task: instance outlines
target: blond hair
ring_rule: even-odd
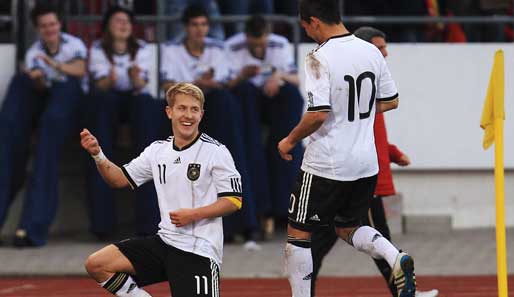
[[[201,89],[195,85],[190,83],[177,83],[170,87],[166,92],[166,99],[168,106],[173,107],[175,100],[176,94],[182,94],[191,96],[199,101],[202,109],[204,105],[205,100],[204,95]]]

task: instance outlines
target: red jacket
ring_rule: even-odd
[[[377,183],[375,191],[375,196],[387,196],[394,195],[395,191],[390,165],[391,162],[397,162],[404,155],[395,145],[389,144],[387,137],[387,133],[383,113],[377,113],[375,118],[374,129],[375,143],[378,157],[379,171]]]

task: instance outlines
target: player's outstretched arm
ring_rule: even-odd
[[[122,188],[128,186],[129,182],[123,173],[120,167],[110,161],[103,153],[96,138],[87,129],[83,129],[80,134],[81,140],[81,146],[92,156],[95,161],[98,170],[103,179],[113,188]]]
[[[178,227],[184,226],[199,220],[224,216],[228,215],[240,209],[241,207],[241,197],[224,197],[219,199],[215,202],[207,206],[193,209],[180,209],[169,213],[170,218],[173,224],[174,224]],[[239,203],[235,203],[234,199],[240,202]]]

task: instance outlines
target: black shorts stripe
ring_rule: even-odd
[[[129,174],[124,166],[121,167],[123,173],[127,179],[132,188],[135,189],[138,187],[136,183],[133,180]]]
[[[297,218],[296,220],[299,222],[304,223],[305,221],[306,216],[308,208],[308,203],[310,190],[310,186],[312,182],[312,174],[310,174],[306,172],[304,172],[304,174],[301,189],[299,200]]]
[[[397,93],[395,95],[388,97],[382,98],[378,98],[375,100],[382,102],[392,101],[398,98],[399,94]]]

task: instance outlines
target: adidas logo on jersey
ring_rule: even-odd
[[[309,220],[314,221],[320,221],[320,219],[318,215],[317,214],[313,215],[313,216],[309,218]]]
[[[181,164],[181,161],[180,156],[172,163],[177,164]]]

